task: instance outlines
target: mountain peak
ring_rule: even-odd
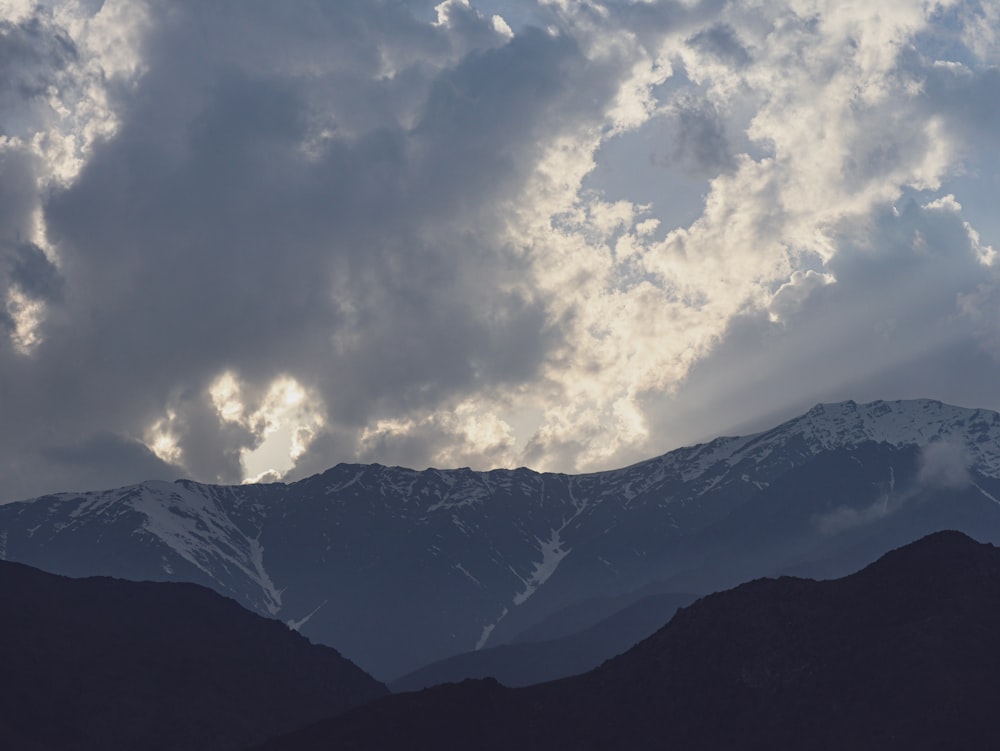
[[[990,473],[1000,473],[1000,414],[988,410],[963,408],[928,399],[885,401],[880,400],[861,404],[851,401],[818,404],[804,414],[753,438],[785,439],[790,435],[797,435],[818,450],[852,446],[869,441],[897,446],[910,445],[924,446],[939,442],[954,442],[965,448],[969,461]]]
[[[936,582],[939,589],[947,591],[961,588],[963,580],[971,580],[989,568],[1000,573],[1000,553],[994,545],[977,541],[965,534],[955,530],[943,530],[931,534],[887,553],[855,576],[873,576],[907,578],[913,581],[919,581],[923,592],[933,589]]]

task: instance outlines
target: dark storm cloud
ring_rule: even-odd
[[[201,480],[240,481],[239,448],[255,442],[247,430],[219,422],[205,392],[211,381],[229,369],[244,379],[250,399],[280,374],[289,374],[325,398],[331,430],[351,442],[375,413],[401,414],[440,403],[470,390],[532,377],[558,333],[549,327],[543,304],[512,284],[523,276],[524,260],[491,239],[507,202],[516,196],[551,132],[580,118],[596,117],[614,89],[613,76],[596,77],[570,37],[529,28],[509,42],[472,9],[453,8],[454,28],[433,30],[393,3],[274,4],[178,4],[157,20],[142,47],[147,71],[135,91],[116,90],[119,127],[114,138],[98,145],[72,187],[52,194],[45,206],[49,237],[60,249],[68,289],[45,323],[45,342],[29,361],[4,371],[4,388],[17,388],[18,373],[44,372],[48,383],[28,389],[40,397],[4,407],[6,421],[45,423],[47,432],[85,445],[94,426],[134,438],[168,412],[188,470]],[[49,297],[61,288],[58,277],[35,255],[19,251],[10,271]],[[64,454],[44,454],[58,464]]]
[[[774,410],[820,398],[983,395],[979,406],[992,406],[998,280],[955,203],[927,193],[895,217],[884,203],[901,185],[934,186],[964,141],[968,168],[995,171],[997,79],[988,67],[941,65],[907,44],[922,12],[901,6],[858,17],[878,33],[858,38],[869,45],[885,31],[903,51],[896,69],[882,69],[880,55],[858,53],[840,37],[848,11],[830,4],[831,24],[781,25],[791,14],[782,2],[741,5],[717,2],[526,3],[514,36],[490,14],[505,4],[389,0],[94,3],[49,12],[38,6],[0,30],[0,258],[0,390],[0,447],[1,501],[49,490],[176,475],[181,470],[142,448],[149,445],[200,481],[241,481],[241,451],[261,443],[275,379],[290,376],[308,397],[302,424],[317,433],[291,477],[353,459],[493,465],[502,454],[563,463],[628,461]],[[657,169],[649,217],[673,195],[701,193],[702,221],[637,230],[646,207],[601,203],[601,172],[582,193],[574,187],[605,143],[608,158],[646,150],[627,138],[645,122],[690,174]],[[677,259],[690,308],[654,275],[618,288],[623,265],[662,251],[666,272]],[[696,314],[722,275],[738,300],[708,320]],[[830,240],[826,264],[799,247],[813,237]],[[227,372],[235,377],[228,407],[209,390]],[[685,373],[691,352],[700,358],[672,400],[664,396]],[[40,343],[18,348],[16,338],[34,326]],[[797,106],[795,123],[781,116],[785,100]],[[657,391],[637,405],[633,396],[655,382]],[[523,430],[515,451],[506,419]],[[653,233],[679,242],[656,251]],[[98,23],[80,23],[99,9],[111,9]],[[843,87],[827,87],[833,70],[844,74]],[[754,309],[774,293],[769,310]]]
[[[39,471],[54,467],[59,469],[61,486],[68,490],[101,489],[117,483],[124,484],[139,482],[152,478],[161,479],[176,479],[182,476],[180,468],[170,466],[155,456],[151,450],[139,441],[125,439],[118,435],[98,432],[89,436],[81,442],[69,444],[63,443],[41,446],[37,454]]]

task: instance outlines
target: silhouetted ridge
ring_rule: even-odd
[[[386,688],[328,647],[314,645],[281,623],[261,617],[199,585],[179,583],[130,582],[105,578],[71,579],[50,574],[19,564],[0,561],[0,601],[5,604],[0,623],[0,748],[88,751],[127,749],[178,751],[239,749],[386,694]]]
[[[476,684],[455,684],[374,703],[265,746],[269,751],[337,748],[372,749],[412,747],[458,748],[689,749],[936,749],[989,746],[995,744],[995,711],[1000,693],[1000,551],[954,532],[937,533],[890,553],[859,573],[837,580],[818,582],[799,578],[760,579],[702,599],[678,612],[666,626],[621,656],[585,675],[519,690]]]
[[[868,577],[897,577],[903,579],[920,578],[924,587],[942,585],[953,585],[963,581],[973,582],[980,578],[995,575],[1000,555],[1000,549],[991,544],[977,542],[962,532],[951,530],[943,530],[926,536],[917,541],[888,552],[866,568],[850,576],[859,578]]]

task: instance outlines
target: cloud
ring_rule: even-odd
[[[62,319],[46,327],[45,344],[25,367],[54,371],[66,360],[87,365],[45,411],[64,429],[84,430],[95,424],[151,441],[201,479],[239,481],[241,457],[265,439],[263,426],[220,424],[206,394],[222,373],[235,372],[250,392],[264,393],[279,379],[292,376],[327,406],[330,429],[357,436],[384,416],[441,404],[470,389],[530,377],[552,334],[541,307],[519,283],[521,260],[489,236],[496,213],[534,164],[538,139],[561,118],[594,105],[585,97],[563,80],[579,57],[572,40],[531,29],[511,40],[491,21],[459,3],[434,30],[395,6],[379,5],[370,12],[368,34],[357,36],[340,22],[360,23],[362,10],[341,5],[299,7],[276,20],[270,6],[242,7],[247,23],[235,33],[225,15],[199,5],[180,5],[151,23],[138,90],[121,101],[115,137],[98,146],[72,184],[45,203],[46,235],[62,252],[61,271],[70,282]],[[214,43],[188,48],[195,27],[211,35]],[[331,34],[356,51],[330,51]],[[401,92],[414,89],[424,95],[415,101]]]
[[[676,423],[686,424],[705,436],[732,429],[751,430],[766,427],[769,421],[786,418],[818,401],[846,399],[872,400],[890,394],[898,398],[930,397],[970,406],[1000,407],[991,384],[997,372],[985,337],[990,330],[989,308],[982,299],[984,280],[995,278],[995,268],[983,264],[980,249],[972,241],[960,215],[909,201],[902,211],[883,210],[858,243],[847,237],[838,238],[839,253],[826,265],[824,275],[805,272],[777,289],[767,309],[734,316],[716,348],[692,368],[673,401],[663,401],[654,392],[645,397],[647,413],[653,416],[654,433],[664,434]]]
[[[824,535],[832,536],[845,531],[877,522],[893,514],[928,490],[935,489],[948,490],[968,487],[972,482],[967,451],[964,445],[946,439],[932,442],[921,447],[918,461],[917,484],[901,493],[894,493],[892,485],[885,489],[881,497],[869,505],[861,508],[841,506],[828,513],[814,516],[810,522]]]
[[[48,301],[58,301],[62,291],[63,281],[56,267],[40,247],[32,243],[19,243],[10,248],[6,254],[8,283],[22,290],[30,296]]]
[[[960,488],[968,486],[971,482],[968,464],[968,457],[964,446],[953,442],[939,441],[926,446],[921,454],[920,467],[918,473],[918,481],[926,486],[946,488]]]
[[[890,507],[888,496],[862,509],[842,506],[828,513],[813,518],[812,523],[823,535],[832,536],[848,530],[874,523],[888,516],[896,511],[899,505],[894,504]]]
[[[55,439],[47,443],[36,439],[30,447],[16,456],[16,461],[0,460],[0,471],[13,487],[38,487],[39,477],[44,476],[48,491],[82,491],[107,489],[148,480],[174,480],[184,476],[184,469],[161,460],[142,442],[123,438],[111,433],[94,432],[81,441],[66,442]]]
[[[738,68],[746,67],[751,61],[750,54],[740,41],[734,29],[727,24],[721,23],[700,31],[691,37],[689,43],[700,50],[715,56],[731,66]]]
[[[971,2],[850,7],[838,3],[610,2],[578,3],[432,2],[107,2],[17,6],[0,29],[0,371],[0,388],[21,397],[0,404],[0,448],[12,481],[4,500],[50,490],[85,470],[50,446],[87,446],[102,436],[149,447],[161,464],[130,463],[161,474],[180,469],[202,481],[236,482],[269,471],[295,478],[348,459],[435,466],[521,464],[568,471],[612,466],[819,398],[988,395],[995,327],[987,314],[996,284],[985,195],[995,164],[979,158],[996,147],[995,46],[988,9]],[[978,373],[948,371],[944,352],[990,366]]]

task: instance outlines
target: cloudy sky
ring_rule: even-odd
[[[69,0],[0,0],[0,500],[184,476],[207,482],[301,478],[343,461],[446,467],[520,466],[574,472],[621,466],[710,436],[757,429],[822,401],[931,397],[966,406],[1000,406],[1000,0],[445,0]]]

